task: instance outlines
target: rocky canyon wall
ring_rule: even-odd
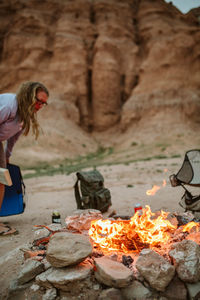
[[[41,81],[48,87],[54,102],[62,100],[62,110],[66,111],[66,116],[72,119],[83,128],[88,131],[104,131],[117,124],[124,130],[134,122],[141,119],[144,115],[168,108],[181,110],[184,115],[199,123],[200,95],[200,28],[197,17],[193,14],[183,15],[178,9],[162,0],[46,0],[42,1],[30,0],[3,0],[0,4],[0,92],[15,91],[21,82],[29,80]]]

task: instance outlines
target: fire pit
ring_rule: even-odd
[[[200,223],[194,222],[191,213],[186,213],[181,215],[168,213],[163,211],[153,213],[149,206],[145,206],[142,215],[137,212],[127,220],[109,218],[104,220],[100,212],[91,210],[78,211],[66,218],[66,227],[53,229],[52,225],[39,227],[46,231],[44,236],[33,240],[33,246],[24,253],[25,263],[17,279],[20,291],[22,291],[21,285],[25,285],[33,280],[41,296],[45,294],[48,298],[50,293],[55,295],[54,300],[58,295],[62,300],[62,296],[74,300],[81,295],[82,299],[95,299],[99,297],[130,300],[139,297],[144,299],[164,297],[172,299],[176,290],[177,299],[187,299],[188,294],[195,295],[197,300],[200,294]]]

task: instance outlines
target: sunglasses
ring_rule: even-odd
[[[39,99],[36,97],[35,96],[36,101],[41,105],[48,105],[48,103]]]

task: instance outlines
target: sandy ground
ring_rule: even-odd
[[[65,217],[69,216],[76,208],[76,205],[73,188],[77,176],[74,173],[70,175],[58,175],[50,177],[43,177],[33,178],[25,180],[27,201],[26,204],[26,209],[23,214],[9,217],[0,217],[0,222],[9,222],[10,226],[14,227],[19,231],[19,235],[0,236],[0,280],[1,292],[0,299],[5,299],[11,280],[16,278],[21,264],[23,263],[23,253],[19,249],[25,247],[27,243],[31,243],[34,239],[34,225],[46,224],[47,225],[51,223],[51,215],[53,210],[59,210],[62,220],[62,224],[65,225]],[[182,161],[179,157],[174,159],[156,160],[142,162],[138,162],[127,165],[123,165],[103,166],[97,169],[104,175],[105,183],[105,187],[110,188],[112,199],[112,206],[104,215],[105,218],[114,210],[120,215],[132,215],[134,212],[134,205],[139,202],[143,206],[150,205],[152,211],[161,210],[175,212],[183,212],[183,209],[179,206],[179,202],[184,191],[181,187],[172,188],[169,181],[169,175],[177,172],[181,165]],[[157,185],[161,187],[154,196],[150,196],[146,195],[146,191],[152,189],[153,185]],[[166,180],[166,185],[163,187],[163,180]]]

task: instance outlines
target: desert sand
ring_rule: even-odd
[[[6,299],[8,288],[12,280],[16,278],[20,267],[24,260],[23,253],[19,248],[24,248],[36,238],[34,225],[46,225],[51,224],[51,217],[53,209],[60,212],[62,220],[62,225],[65,226],[65,218],[71,214],[76,208],[73,186],[76,180],[76,173],[68,175],[61,175],[38,177],[25,180],[26,190],[26,208],[24,214],[0,218],[0,222],[8,222],[10,226],[15,228],[20,232],[16,235],[0,236],[0,277],[1,295],[0,299]],[[174,212],[183,212],[184,210],[179,206],[179,202],[184,191],[181,187],[172,188],[169,181],[169,175],[177,172],[181,166],[182,158],[172,158],[170,159],[157,159],[149,161],[137,162],[126,165],[126,164],[106,166],[102,166],[97,169],[104,175],[105,183],[105,187],[110,188],[112,199],[112,205],[104,215],[105,219],[114,209],[118,215],[134,215],[134,207],[137,202],[144,206],[148,204],[153,212],[161,209],[165,211]],[[148,196],[145,191],[151,190],[154,185],[161,187],[154,195]]]

